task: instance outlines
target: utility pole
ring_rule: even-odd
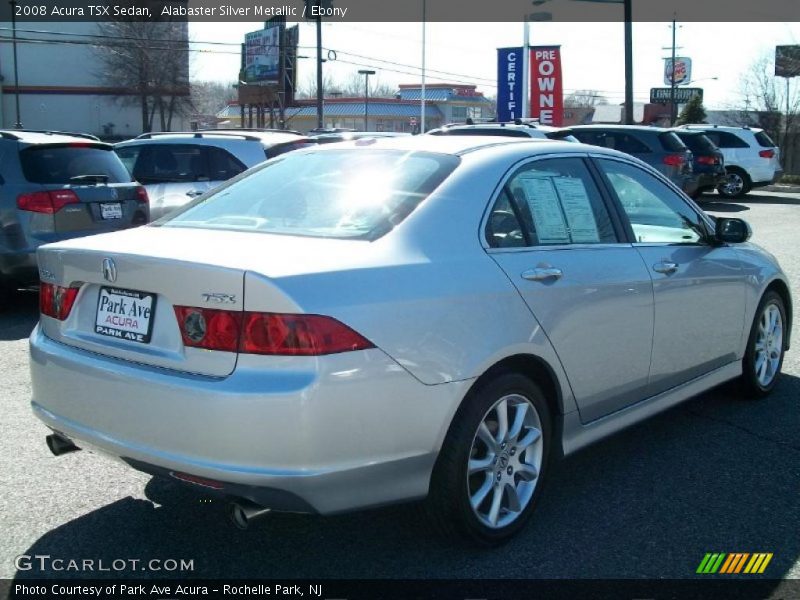
[[[633,111],[633,68],[632,45],[632,0],[624,0],[624,15],[625,77],[625,99],[624,122],[628,125],[634,124]]]
[[[15,94],[15,99],[16,121],[14,126],[17,130],[22,128],[20,117],[19,89],[18,74],[17,43],[16,30],[16,21],[15,17],[17,2],[16,0],[10,0],[12,24],[12,35],[13,57],[14,80]]]
[[[420,107],[421,113],[419,134],[424,134],[426,130],[426,46],[426,0],[422,0],[422,63]]]
[[[364,131],[369,131],[368,122],[368,110],[369,92],[368,81],[370,75],[373,75],[377,72],[373,70],[359,70],[358,73],[365,76],[365,102]]]
[[[670,93],[670,125],[674,126],[677,116],[676,103],[675,105],[676,97],[675,68],[676,52],[676,19],[673,17],[672,26],[672,45],[671,58],[670,81],[671,86]]]
[[[522,80],[522,99],[521,118],[526,119],[530,114],[529,98],[530,80],[530,28],[529,21],[530,17],[526,13],[524,22],[523,43],[523,54],[522,69],[523,73]]]
[[[324,92],[323,88],[322,59],[322,17],[318,15],[316,21],[316,35],[317,57],[316,71],[317,87],[317,127],[321,129],[324,125],[323,104]]]

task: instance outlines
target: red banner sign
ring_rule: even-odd
[[[532,118],[538,118],[539,122],[544,125],[563,126],[563,94],[560,50],[560,46],[535,46],[530,49],[531,77],[530,113]]]

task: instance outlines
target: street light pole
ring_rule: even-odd
[[[522,80],[522,101],[521,118],[528,118],[530,113],[529,102],[530,76],[530,17],[526,13],[524,21],[523,43]]]
[[[323,63],[322,54],[322,17],[317,15],[316,24],[316,34],[317,56],[316,70],[317,88],[317,127],[321,129],[324,125],[323,104],[324,93],[323,86],[322,63]]]
[[[364,123],[364,131],[369,131],[368,122],[368,110],[369,94],[368,81],[370,75],[373,75],[377,72],[373,70],[359,70],[358,73],[365,76],[365,101],[364,106],[365,110]]]
[[[422,0],[422,61],[420,111],[420,128],[419,133],[424,134],[426,130],[426,0]]]
[[[630,125],[634,124],[633,89],[633,68],[632,45],[632,0],[624,0],[624,27],[625,81],[625,100],[624,121],[626,125]]]
[[[19,89],[18,76],[17,42],[16,31],[16,22],[15,17],[17,2],[16,0],[10,0],[12,24],[12,35],[13,57],[14,80],[15,94],[15,99],[16,121],[14,127],[18,129],[22,128],[20,117]]]

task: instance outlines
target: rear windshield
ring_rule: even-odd
[[[696,154],[709,154],[717,151],[718,149],[706,135],[701,133],[693,134],[685,133],[677,134],[680,138],[691,151]]]
[[[99,176],[107,179],[107,183],[127,183],[133,180],[123,164],[110,147],[94,146],[77,143],[66,145],[43,145],[30,147],[19,152],[23,173],[28,182],[43,184],[79,184],[83,176],[85,182],[88,176]]]
[[[761,147],[767,147],[772,148],[776,146],[772,139],[770,138],[768,134],[763,131],[755,132],[755,138],[758,143]]]
[[[159,222],[163,226],[255,231],[277,234],[354,239],[376,239],[396,226],[454,170],[460,159],[454,156],[424,152],[408,152],[396,150],[339,149],[327,151],[288,153],[237,179],[209,196],[203,197]]]
[[[681,140],[678,135],[672,132],[667,132],[658,135],[663,149],[670,152],[685,152],[687,148],[685,144]]]

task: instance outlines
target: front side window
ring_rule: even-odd
[[[706,231],[701,218],[682,198],[665,184],[652,175],[639,168],[627,163],[603,159],[597,161],[608,180],[630,222],[637,243],[697,244],[703,241]]]
[[[749,146],[744,140],[734,134],[721,131],[715,131],[707,131],[706,134],[715,145],[720,148],[748,148]]]
[[[608,211],[583,160],[578,158],[538,160],[523,167],[508,181],[490,216],[489,226],[494,228],[487,242],[495,247],[521,245],[519,239],[524,236],[527,245],[552,245],[614,243],[618,241]],[[515,218],[522,233],[516,231],[514,223]],[[503,235],[497,235],[498,228]]]
[[[396,150],[339,149],[333,150],[288,153],[267,163],[262,167],[173,213],[162,222],[161,226],[237,230],[303,236],[362,239],[376,239],[397,225],[446,179],[461,160],[456,156],[425,152],[411,152]]]

